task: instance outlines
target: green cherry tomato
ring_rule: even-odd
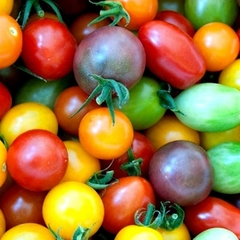
[[[185,15],[190,21],[194,25],[195,29],[199,29],[199,28],[207,23],[214,22],[222,22],[231,25],[233,24],[237,17],[238,11],[238,5],[236,0],[227,0],[229,1],[223,0],[185,0],[185,4],[184,7],[185,11]]]
[[[135,130],[142,130],[148,128],[154,124],[159,121],[166,111],[167,110],[160,105],[160,100],[157,93],[161,86],[159,82],[153,78],[147,77],[143,77],[134,87],[130,89],[130,98],[128,102],[120,109],[130,120]],[[117,107],[117,99],[114,99],[114,106]]]
[[[176,106],[179,111],[175,112],[176,115],[179,120],[189,127],[201,132],[216,132],[225,131],[234,128],[240,124],[240,92],[235,88],[216,83],[200,83],[182,91],[175,99]]]

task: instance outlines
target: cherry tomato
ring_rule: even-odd
[[[0,14],[0,30],[1,34],[0,43],[0,69],[2,69],[11,66],[17,60],[20,55],[21,54],[23,41],[22,36],[22,31],[17,21],[12,17],[6,13],[2,12]]]
[[[3,234],[1,240],[20,240],[18,239],[25,240],[33,239],[36,240],[55,240],[55,238],[48,228],[39,224],[35,223],[23,223],[25,224],[20,224],[10,229]]]
[[[105,212],[103,221],[102,226],[105,230],[111,233],[117,234],[120,230],[128,225],[134,224],[134,215],[137,210],[141,208],[146,208],[149,203],[151,203],[155,205],[156,201],[155,195],[152,187],[150,183],[144,178],[136,176],[129,176],[125,177],[119,178],[117,182],[100,191],[99,193],[102,199],[104,206]]]
[[[3,12],[10,15],[11,11],[12,11],[13,7],[14,0],[1,0],[0,3],[0,12]]]
[[[114,239],[115,240],[127,240],[125,239],[132,240],[136,239],[141,240],[146,240],[144,239],[153,240],[165,240],[161,234],[156,230],[152,228],[148,227],[139,226],[135,225],[129,225],[123,228],[119,231]],[[185,240],[187,240],[186,238]]]
[[[60,182],[64,175],[66,171],[68,162],[68,155],[67,150],[64,144],[60,138],[56,135],[49,131],[41,129],[34,129],[25,132],[19,135],[13,142],[10,146],[8,150],[6,164],[7,162],[7,168],[10,174],[15,181],[21,186],[27,189],[34,191],[40,191],[49,190]]]
[[[6,86],[1,82],[0,83],[0,100],[1,104],[0,113],[0,121],[2,118],[9,109],[11,108],[12,104],[12,97],[10,92]]]
[[[61,92],[55,102],[54,107],[54,112],[57,118],[59,126],[66,132],[75,136],[79,135],[78,134],[78,128],[81,120],[86,113],[95,108],[100,106],[94,101],[92,101],[88,104],[80,111],[72,117],[71,116],[80,108],[87,98],[89,96],[78,86],[73,86],[68,88],[67,88]]]
[[[95,157],[99,159],[108,160],[119,157],[127,151],[130,147],[132,143],[134,132],[132,125],[130,121],[122,112],[118,110],[114,110],[115,114],[115,121],[114,125],[108,107],[100,107],[92,110],[87,113],[82,119],[79,126],[79,139],[83,147],[88,152]]]
[[[17,184],[12,185],[0,198],[0,208],[5,216],[6,228],[7,230],[11,228],[20,224],[29,222],[36,223],[43,225],[45,225],[42,215],[42,207],[43,201],[46,195],[46,192],[37,192],[31,191],[21,187]]]
[[[6,230],[6,224],[5,217],[1,209],[0,210],[0,239],[5,232]]]
[[[237,57],[239,52],[239,39],[235,31],[231,27],[224,23],[218,22],[212,22],[202,26],[201,28],[197,30],[193,37],[193,41],[197,46],[201,53],[206,63],[206,69],[213,72],[216,71],[221,71],[234,61]]]
[[[26,67],[34,73],[47,80],[55,80],[65,76],[72,71],[72,67],[74,54],[76,50],[77,44],[75,39],[68,29],[66,25],[55,19],[51,18],[40,18],[42,19],[37,19],[26,25],[23,31],[23,48],[21,53],[21,57]]]
[[[2,187],[5,182],[7,178],[7,170],[6,166],[7,152],[6,146],[4,144],[1,140],[0,138],[0,187]]]
[[[144,131],[144,133],[146,136],[151,142],[156,150],[167,143],[177,140],[187,140],[199,145],[200,144],[200,140],[199,133],[195,130],[191,128],[188,127],[179,120],[174,114],[168,113],[167,113],[154,125]]]
[[[131,149],[133,154],[134,159],[141,159],[142,163],[140,164],[141,174],[142,177],[147,177],[149,163],[155,151],[153,146],[149,139],[143,134],[139,132],[135,131],[134,130],[134,135],[133,140],[131,145]],[[114,161],[110,163],[107,161],[101,161],[101,168],[103,169],[114,170],[114,177],[117,178],[128,176],[128,172],[124,170],[121,169],[121,165],[126,164],[129,160],[129,158],[128,151],[121,156],[120,157],[113,160]]]
[[[87,152],[85,150],[81,145],[79,141],[68,140],[63,142],[66,147],[68,152],[68,165],[67,170],[62,180],[62,182],[69,181],[73,181],[86,182],[94,173],[99,171],[101,169],[100,166],[100,161],[96,158],[91,155]]]
[[[17,136],[26,131],[32,129],[44,129],[50,131],[56,135],[58,131],[58,124],[57,119],[55,115],[51,109],[44,105],[39,103],[31,102],[27,102],[15,106],[10,109],[4,116],[0,123],[0,132],[4,137],[9,146]]]
[[[71,239],[73,234],[79,226],[91,229],[90,230],[90,236],[94,235],[97,232],[101,225],[103,220],[104,210],[103,204],[101,199],[97,192],[94,189],[83,183],[74,181],[68,181],[59,184],[50,190],[46,196],[43,205],[43,216],[45,223],[51,227],[54,231],[59,233],[64,239]]]

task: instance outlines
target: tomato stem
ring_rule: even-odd
[[[104,8],[106,10],[101,10],[98,17],[89,23],[88,26],[89,26],[110,17],[113,17],[113,20],[110,25],[113,26],[118,24],[118,23],[121,19],[125,19],[126,23],[125,26],[127,26],[129,24],[130,20],[130,16],[126,10],[124,8],[120,2],[104,1],[97,2],[93,2],[89,0],[89,2],[96,5],[96,6],[100,6]]]
[[[118,82],[113,79],[106,79],[99,76],[95,74],[90,74],[90,77],[92,77],[96,80],[97,80],[98,84],[96,87],[88,97],[86,100],[78,110],[69,117],[73,117],[95,98],[96,98],[96,102],[99,106],[100,105],[104,102],[106,102],[106,104],[110,112],[113,124],[114,126],[115,122],[115,117],[113,104],[112,97],[113,93],[117,93],[116,94],[118,98],[118,108],[121,109],[121,108],[129,99],[129,90],[122,83]]]

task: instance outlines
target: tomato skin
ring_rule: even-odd
[[[7,167],[10,174],[17,183],[21,186],[29,190],[36,191],[42,191],[49,190],[60,182],[63,177],[65,173],[67,168],[68,158],[67,150],[64,144],[60,138],[56,135],[49,131],[41,129],[34,129],[25,132],[19,135],[10,146],[8,150],[6,164],[7,162]]]
[[[65,76],[72,71],[72,67],[74,54],[76,50],[77,44],[75,39],[68,29],[65,24],[62,23],[55,19],[49,18],[41,18],[33,21],[26,26],[23,31],[23,47],[21,57],[26,66],[29,70],[45,79],[50,80],[55,80]]]
[[[6,86],[1,82],[0,83],[0,100],[1,104],[0,113],[0,121],[2,118],[9,109],[11,108],[12,104],[12,97],[10,92]]]
[[[134,225],[128,225],[119,231],[115,237],[114,240],[127,240],[125,239],[132,240],[136,239],[141,240],[147,239],[150,240],[164,240],[164,239],[160,233],[154,229],[147,227],[140,226]]]
[[[185,219],[184,221],[189,231],[195,236],[207,229],[215,227],[222,227],[227,229],[233,232],[240,238],[240,228],[239,223],[235,220],[240,218],[240,209],[239,209],[221,198],[209,196],[199,203],[195,205],[184,208],[185,214]]]
[[[149,202],[155,205],[156,201],[155,195],[152,187],[148,181],[144,178],[135,176],[121,177],[115,184],[109,186],[105,189],[100,191],[99,193],[102,199],[105,209],[105,213],[103,221],[102,226],[105,230],[111,233],[116,234],[124,227],[131,224],[134,224],[134,215],[137,210],[141,208],[146,208]]]
[[[188,34],[177,27],[167,22],[155,20],[145,23],[139,30],[138,36],[144,47],[146,54],[147,66],[153,74],[154,74],[159,78],[167,82],[174,87],[178,89],[184,89],[189,87],[199,81],[203,76],[205,74],[206,68],[205,62],[199,50],[194,43],[192,38]]]
[[[7,153],[7,149],[3,142],[0,139],[0,186],[1,188],[7,179],[7,172],[6,165]]]

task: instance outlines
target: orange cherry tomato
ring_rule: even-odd
[[[206,63],[206,67],[208,71],[219,71],[224,69],[236,59],[239,53],[239,39],[237,33],[228,25],[224,23],[218,22],[214,22],[203,25],[200,29],[198,29],[193,37],[195,43],[199,49]]]
[[[0,210],[0,239],[5,232],[6,230],[6,222],[5,217],[1,209]]]
[[[99,159],[108,160],[119,157],[125,153],[129,149],[131,145],[133,140],[134,132],[133,127],[130,121],[125,114],[118,110],[114,110],[115,114],[115,124],[113,124],[112,118],[109,109],[106,107],[99,107],[101,108],[96,108],[88,112],[82,119],[79,126],[79,139],[83,147],[93,156]]]

